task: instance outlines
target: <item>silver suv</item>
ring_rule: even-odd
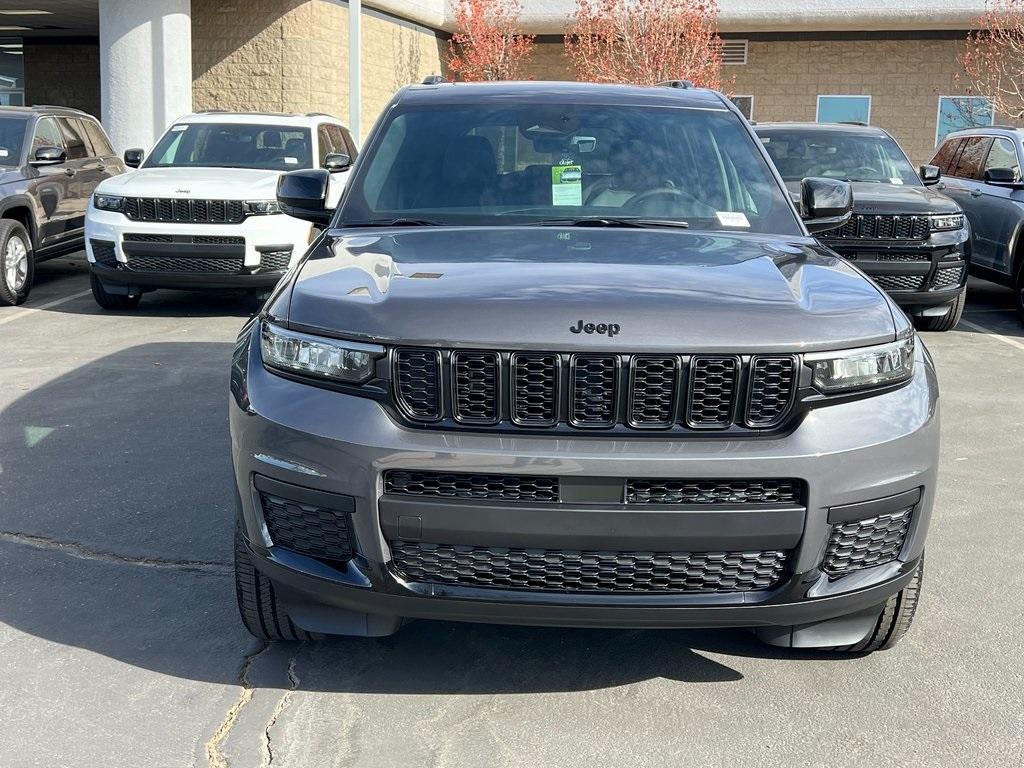
[[[904,313],[861,272],[820,245],[810,233],[841,226],[853,208],[849,183],[807,178],[801,186],[803,221],[748,122],[720,94],[677,83],[674,88],[505,82],[417,86],[400,92],[381,116],[336,212],[326,210],[327,171],[297,171],[282,177],[277,194],[282,210],[329,226],[239,337],[233,360],[231,426],[238,504],[236,575],[241,616],[251,632],[264,639],[299,639],[322,633],[386,636],[412,618],[591,627],[752,627],[773,645],[866,651],[893,646],[910,625],[921,584],[924,542],[935,494],[939,430],[937,385],[931,360]]]

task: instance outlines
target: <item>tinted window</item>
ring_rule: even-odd
[[[41,118],[36,124],[32,148],[33,152],[40,147],[64,147],[64,140],[54,118]]]
[[[921,186],[919,177],[898,144],[889,135],[833,130],[794,129],[790,130],[758,130],[759,135],[780,174],[788,181],[798,181],[809,176],[902,185]]]
[[[337,125],[329,124],[326,128],[331,137],[336,152],[342,152],[348,154],[353,161],[355,160],[357,153],[351,138],[343,128]]]
[[[953,162],[957,156],[957,151],[962,141],[962,138],[954,138],[944,142],[930,162],[930,164],[934,165],[940,168],[942,174],[946,175],[950,174],[953,167]]]
[[[80,125],[80,121],[76,120],[73,121],[66,118],[56,118],[64,139],[68,160],[78,160],[83,159],[89,156],[89,149],[86,145]]]
[[[312,167],[311,134],[307,128],[253,124],[187,123],[172,126],[156,145],[143,167],[221,167],[252,168],[285,171]]]
[[[19,118],[0,118],[0,166],[9,167],[19,166],[21,160],[26,128],[28,124],[27,120]]]
[[[1021,178],[1019,163],[1014,145],[1010,140],[1003,138],[996,138],[993,143],[983,168],[983,172],[995,168],[1007,168],[1012,169],[1015,173],[1015,180],[1019,181]]]
[[[339,151],[334,148],[334,144],[331,136],[330,136],[326,125],[319,125],[318,130],[319,154],[319,165],[323,166],[327,155]]]
[[[979,137],[970,137],[966,139],[955,170],[951,175],[962,178],[977,179],[981,178],[981,171],[983,163],[992,142],[991,138]]]
[[[90,119],[82,119],[81,122],[87,135],[95,156],[113,156],[114,152],[103,130],[98,123]]]
[[[513,102],[500,105],[409,106],[404,112],[391,112],[377,134],[378,138],[365,154],[339,219],[350,224],[412,217],[453,224],[524,224],[590,217],[657,218],[687,221],[693,229],[738,229],[742,231],[795,234],[800,230],[790,204],[740,118],[728,110]]]

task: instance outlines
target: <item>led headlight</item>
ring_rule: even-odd
[[[374,372],[376,360],[383,356],[386,350],[380,346],[332,339],[293,332],[264,322],[261,329],[261,348],[263,361],[267,366],[289,372],[347,383],[360,384],[371,378]]]
[[[964,218],[963,214],[951,214],[949,215],[934,215],[930,216],[930,227],[932,231],[938,231],[957,230],[963,228],[964,224]]]
[[[124,204],[124,198],[119,196],[100,194],[94,194],[93,199],[94,207],[99,210],[112,211],[122,211]]]
[[[248,200],[243,202],[243,207],[246,214],[251,215],[262,215],[277,214],[281,212],[278,202],[275,200]]]
[[[910,337],[893,343],[832,353],[816,353],[805,356],[805,361],[813,368],[813,384],[819,391],[828,394],[866,389],[900,383],[909,380],[913,373],[915,350],[914,337]]]

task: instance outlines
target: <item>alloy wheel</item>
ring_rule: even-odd
[[[22,290],[27,280],[28,268],[28,251],[24,242],[20,237],[13,236],[8,239],[4,252],[4,274],[6,285],[12,293],[17,294]]]

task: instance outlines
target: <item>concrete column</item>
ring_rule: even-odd
[[[149,150],[171,121],[192,110],[191,0],[99,0],[100,62],[102,121],[118,152],[130,147],[141,147]]]

